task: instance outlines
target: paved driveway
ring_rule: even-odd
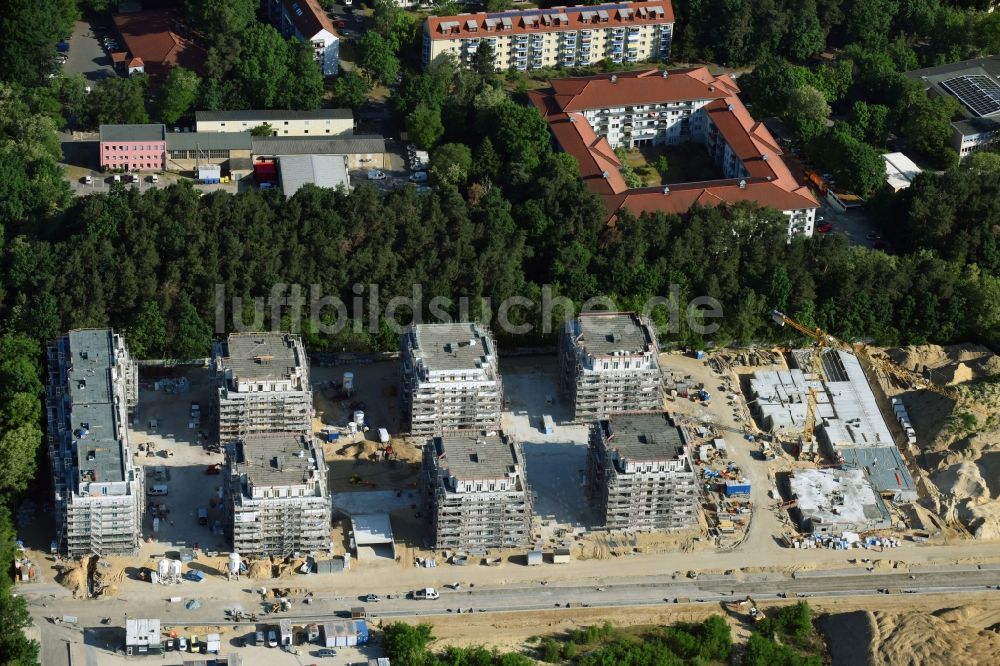
[[[110,24],[95,19],[91,21],[80,21],[76,23],[70,41],[70,49],[67,60],[64,66],[64,72],[69,75],[80,74],[90,81],[95,81],[116,76],[110,57],[104,50],[94,33],[94,29],[104,28],[106,33],[112,32]]]

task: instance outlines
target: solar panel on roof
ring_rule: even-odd
[[[965,75],[952,78],[942,82],[941,85],[950,92],[978,116],[988,116],[1000,111],[1000,83],[987,75]]]

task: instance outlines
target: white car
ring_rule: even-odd
[[[374,594],[369,594],[365,597],[365,601],[371,603],[380,602],[382,598],[378,595]]]
[[[428,175],[426,171],[417,171],[410,176],[409,180],[415,183],[422,183],[428,181]]]
[[[274,629],[269,630],[267,635],[268,641],[268,646],[273,648],[278,646],[277,635]]]
[[[367,172],[367,178],[370,180],[383,180],[387,178],[386,174],[382,170],[372,169]]]
[[[178,638],[177,647],[178,651],[186,652],[188,647],[188,640],[184,637]]]

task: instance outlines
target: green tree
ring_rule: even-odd
[[[25,423],[0,433],[0,497],[25,491],[34,478],[36,468],[36,452],[42,440],[42,433],[37,424]],[[34,398],[36,405],[38,399]]]
[[[372,79],[383,84],[390,84],[394,82],[399,72],[399,60],[393,52],[391,45],[376,31],[367,31],[358,43],[358,63]]]
[[[805,141],[809,141],[825,132],[831,111],[823,94],[815,88],[809,85],[804,85],[790,92],[788,100],[788,107],[784,118],[799,137]]]
[[[172,68],[159,92],[159,107],[161,120],[168,125],[172,125],[189,112],[197,98],[200,88],[201,80],[196,73],[181,67]]]
[[[252,128],[250,132],[252,136],[261,137],[266,137],[275,135],[275,131],[273,126],[266,122]]]
[[[420,148],[427,150],[431,148],[440,140],[444,133],[444,129],[441,118],[440,110],[421,105],[415,108],[406,118],[406,125],[409,136]]]
[[[210,351],[212,336],[212,329],[200,315],[192,303],[186,297],[181,299],[175,309],[175,315],[173,319],[176,323],[170,351],[174,357],[187,359],[202,358],[208,355]]]
[[[496,56],[495,50],[488,40],[481,40],[478,45],[477,49],[472,61],[472,70],[485,79],[491,79],[496,77],[496,66],[495,64]]]
[[[230,35],[238,35],[256,22],[256,14],[259,4],[256,0],[227,0],[223,2],[205,2],[201,0],[185,0],[184,5],[190,21],[207,39],[212,45],[222,37]]]
[[[56,60],[55,44],[61,39],[70,35],[73,25],[79,14],[74,0],[7,0],[0,16],[0,80],[18,83],[28,87],[41,85],[55,68]]]
[[[33,624],[24,595],[14,595],[14,586],[10,576],[0,576],[0,624],[4,629],[0,634],[0,652],[4,664],[12,666],[33,666],[40,663],[38,642],[27,639],[23,631]],[[0,502],[0,558],[6,562],[13,562],[16,556],[15,533],[9,511],[4,504]]]
[[[457,143],[447,143],[438,147],[431,153],[430,168],[430,176],[438,185],[462,185],[468,180],[472,167],[473,162],[471,150],[466,145]]]
[[[791,11],[790,24],[786,36],[786,51],[793,60],[804,61],[821,52],[825,46],[825,35],[819,21],[815,0],[804,0],[794,3],[794,7]]]
[[[422,666],[429,663],[426,647],[433,638],[431,624],[421,624],[414,626],[402,623],[394,623],[385,627],[383,636],[386,654],[393,663],[397,662],[414,666]]]
[[[487,12],[500,12],[510,10],[513,6],[512,0],[486,0],[485,6]]]
[[[134,75],[128,78],[116,77],[103,79],[94,84],[92,91],[86,98],[85,119],[84,125],[95,128],[102,124],[141,124],[150,122],[145,103],[148,81],[145,75]]]
[[[288,44],[276,29],[267,24],[254,24],[242,33],[242,54],[233,66],[233,72],[239,80],[242,95],[254,107],[267,109],[274,108],[282,102],[282,97],[287,95],[287,82],[290,76],[289,67],[289,49]]]
[[[367,102],[370,86],[367,81],[352,70],[340,72],[333,83],[333,94],[336,104],[358,110]]]
[[[281,106],[291,109],[302,110],[312,110],[320,108],[324,91],[324,77],[319,64],[315,59],[311,45],[293,39],[288,42],[288,67],[289,77],[286,81],[280,101]]]
[[[129,346],[134,357],[142,359],[153,358],[161,358],[166,345],[167,329],[166,322],[157,303],[151,300],[146,303],[133,319],[132,324],[125,330]]]
[[[862,101],[857,101],[852,105],[849,120],[852,133],[860,140],[879,146],[884,145],[889,131],[889,123],[890,109],[884,105],[876,104],[867,104]]]
[[[912,147],[916,150],[930,157],[937,159],[942,166],[947,166],[950,159],[946,151],[950,151],[950,140],[953,130],[950,123],[953,116],[957,115],[960,110],[959,104],[953,97],[937,97],[933,99],[918,93],[912,98],[912,102],[905,109],[902,124],[902,129]]]
[[[848,41],[864,45],[868,48],[876,47],[887,42],[891,26],[899,6],[897,0],[847,0],[846,5],[844,28]]]

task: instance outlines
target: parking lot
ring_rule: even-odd
[[[207,433],[210,421],[211,385],[208,368],[185,368],[184,376],[189,380],[189,390],[177,393],[154,389],[157,377],[180,376],[180,372],[142,372],[139,405],[129,434],[130,440],[136,448],[136,460],[145,472],[147,492],[157,485],[166,485],[168,494],[161,496],[151,495],[147,497],[147,513],[144,520],[143,533],[147,540],[146,551],[157,554],[172,549],[197,546],[203,549],[226,551],[225,538],[220,529],[223,521],[221,496],[222,476],[208,473],[209,465],[223,463],[223,454],[208,452],[201,444],[207,440],[198,433]],[[204,414],[197,426],[191,417],[191,402],[198,402]],[[157,531],[153,531],[153,507],[163,507]],[[198,508],[207,510],[205,525],[199,525]]]
[[[110,23],[95,19],[91,21],[76,21],[72,35],[69,41],[70,47],[63,70],[67,75],[81,75],[89,81],[95,81],[116,76],[109,54],[105,50],[99,40],[95,31],[102,31],[106,34],[113,32]]]
[[[557,362],[555,356],[501,360],[505,396],[510,408],[503,414],[503,430],[522,444],[525,456],[527,480],[536,496],[535,515],[556,524],[577,527],[593,526],[594,515],[585,493],[584,484],[587,456],[588,430],[586,426],[568,423],[573,415],[559,393],[557,382]],[[540,426],[544,414],[552,416],[556,426],[551,434],[545,434]]]

